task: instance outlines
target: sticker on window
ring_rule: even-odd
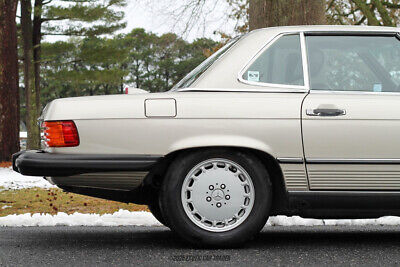
[[[250,81],[259,82],[260,74],[259,76],[259,71],[248,71],[247,73],[248,75],[247,80]]]
[[[374,84],[373,88],[373,92],[382,92],[382,84]]]

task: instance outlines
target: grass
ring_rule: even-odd
[[[12,190],[0,190],[0,217],[12,214],[37,213],[44,213],[55,214],[58,212],[64,212],[68,214],[71,214],[75,212],[86,213],[94,213],[99,214],[112,213],[121,209],[132,211],[148,211],[147,206],[143,205],[129,204],[95,198],[66,192],[64,192],[60,189],[53,189],[31,188],[30,189]]]

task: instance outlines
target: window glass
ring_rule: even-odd
[[[386,36],[306,36],[306,40],[310,80],[310,89],[319,90],[352,91],[381,92],[400,92],[400,42],[396,37]]]
[[[300,37],[297,33],[293,35],[286,35],[281,37],[269,47],[253,62],[243,74],[242,78],[247,81],[267,83],[287,85],[298,85],[303,86],[304,84],[302,60],[300,41]]]

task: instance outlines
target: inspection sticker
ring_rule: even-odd
[[[260,77],[259,72],[260,71],[248,71],[248,79],[246,80],[251,81],[253,81],[258,82]]]

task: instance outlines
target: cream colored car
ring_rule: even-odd
[[[47,147],[42,151],[25,151],[14,155],[14,169],[22,174],[42,176],[66,191],[125,202],[148,204],[155,217],[191,243],[222,246],[241,243],[254,237],[262,228],[270,215],[295,215],[324,218],[353,218],[400,214],[400,50],[399,29],[384,27],[300,26],[260,29],[234,39],[190,73],[170,91],[165,93],[145,93],[141,90],[132,90],[126,95],[82,97],[55,100],[46,107],[43,115]]]

